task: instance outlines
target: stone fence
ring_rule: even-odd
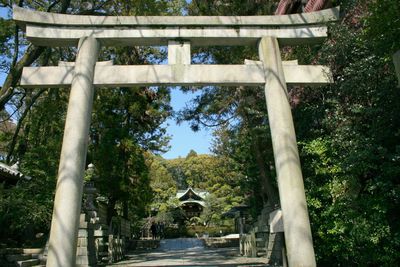
[[[284,238],[281,214],[280,210],[271,211],[271,208],[265,208],[252,227],[250,231],[246,234],[241,235],[240,240],[240,252],[243,256],[252,257],[265,257],[267,260],[267,264],[276,264],[281,265],[284,259],[282,250],[284,246]]]

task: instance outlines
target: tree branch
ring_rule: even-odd
[[[18,136],[21,128],[22,127],[22,123],[36,101],[43,92],[45,92],[46,89],[41,89],[38,93],[33,96],[29,104],[22,114],[17,124],[16,129],[13,135],[13,136],[9,149],[6,159],[7,164],[9,164],[12,158],[12,156],[14,152],[17,141]]]
[[[10,71],[6,78],[6,79],[0,91],[0,110],[4,109],[6,103],[11,99],[14,94],[15,87],[16,87],[21,77],[23,67],[31,65],[42,53],[46,49],[43,47],[37,47],[30,45],[22,58],[17,62],[15,66],[12,66]]]
[[[7,76],[2,88],[0,90],[0,110],[4,110],[6,103],[13,97],[15,93],[15,89],[21,78],[22,70],[24,66],[28,66],[38,59],[45,49],[44,47],[38,47],[30,45],[23,56],[19,61],[15,60],[15,64],[11,65],[10,71]],[[71,0],[63,0],[61,3],[61,8],[60,13],[65,13],[70,5]],[[14,52],[14,59],[18,58],[18,48]],[[18,30],[16,30],[16,37],[18,40]],[[23,2],[22,0],[18,4],[22,6]],[[16,41],[16,45],[18,45],[18,41]]]
[[[11,119],[20,109],[23,105],[23,101],[26,96],[26,93],[22,93],[23,96],[21,98],[19,102],[21,103],[19,105],[15,105],[16,107],[16,108],[11,114],[10,113],[8,117],[0,121],[0,123],[6,122],[7,121]]]

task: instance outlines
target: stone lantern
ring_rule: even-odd
[[[83,211],[87,213],[90,217],[92,217],[91,215],[97,211],[94,201],[97,194],[97,190],[95,187],[95,182],[96,178],[95,173],[95,167],[93,163],[89,163],[86,173],[86,177],[89,179],[85,182],[83,192],[85,197],[85,201],[83,203]]]

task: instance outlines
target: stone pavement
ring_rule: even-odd
[[[241,257],[238,252],[238,248],[205,248],[201,240],[193,238],[181,238],[177,239],[166,239],[161,241],[159,249],[143,251],[136,251],[132,252],[127,255],[127,260],[106,266],[122,266],[126,267],[135,266],[265,266],[265,259],[261,258],[255,258]]]

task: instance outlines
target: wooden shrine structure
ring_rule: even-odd
[[[206,205],[205,199],[209,193],[205,191],[200,190],[196,190],[190,187],[185,190],[181,190],[177,192],[176,197],[179,200],[180,204],[180,208],[182,208],[185,213],[187,219],[188,218],[189,219],[193,217],[199,217],[203,210]]]

